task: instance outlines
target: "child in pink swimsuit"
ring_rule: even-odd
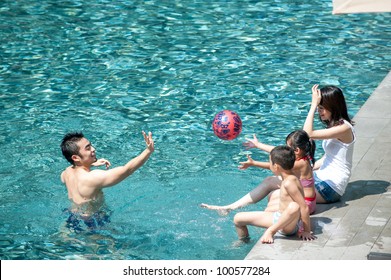
[[[286,138],[287,145],[294,149],[296,157],[296,161],[293,170],[296,176],[300,179],[304,192],[306,204],[308,205],[311,214],[315,213],[316,207],[316,198],[315,181],[313,175],[313,166],[315,162],[314,158],[315,148],[316,150],[315,142],[309,138],[308,134],[303,130],[296,130],[288,135]]]
[[[296,160],[292,171],[299,179],[302,185],[305,197],[306,204],[308,205],[310,214],[314,213],[316,209],[316,194],[314,185],[314,181],[312,169],[314,162],[315,142],[309,138],[308,134],[303,130],[297,130],[290,133],[286,138],[286,144],[292,148],[295,152]],[[260,185],[238,200],[228,205],[222,206],[205,204],[205,202],[199,206],[212,210],[216,210],[221,215],[226,215],[233,210],[244,207],[250,204],[254,204],[258,202],[268,195],[269,199],[268,207],[264,211],[277,211],[279,206],[279,193],[278,193],[281,180],[276,176],[266,178]],[[257,148],[270,153],[274,146],[260,143],[254,134],[253,139],[246,139],[249,141],[243,144],[248,148]],[[243,170],[251,166],[267,169],[271,169],[268,162],[264,162],[254,161],[249,154],[247,162],[241,162],[239,168]],[[273,189],[271,189],[266,192],[263,184],[273,186]]]

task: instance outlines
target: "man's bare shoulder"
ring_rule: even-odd
[[[87,186],[95,188],[100,188],[102,187],[102,183],[104,180],[109,174],[107,170],[95,169],[94,170],[86,171],[81,174],[79,174],[79,180],[82,181],[85,186]]]
[[[67,167],[61,174],[60,176],[61,178],[61,180],[64,184],[66,181],[67,176],[68,178],[70,171],[71,173],[72,166]]]
[[[108,174],[108,171],[106,170],[99,169],[95,169],[93,170],[92,170],[85,174],[86,176],[94,178],[94,177],[99,176],[105,176],[103,175]]]
[[[79,184],[83,185],[84,183],[89,181],[93,179],[93,176],[90,175],[91,172],[85,170],[81,168],[76,168],[73,166],[68,166],[61,174],[61,178],[64,183],[66,183],[68,181],[75,181],[79,182]]]
[[[75,168],[71,165],[67,167],[67,168],[61,173],[64,174],[74,171]]]

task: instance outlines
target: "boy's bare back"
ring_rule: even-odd
[[[284,179],[281,184],[280,193],[280,198],[279,211],[282,212],[286,209],[289,203],[293,201],[298,203],[304,201],[304,193],[301,185],[299,180],[296,176],[292,175],[287,175]]]

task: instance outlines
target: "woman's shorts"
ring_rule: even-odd
[[[330,187],[325,181],[321,181],[315,180],[315,187],[318,192],[324,199],[327,203],[331,203],[336,202],[340,200],[341,196]]]

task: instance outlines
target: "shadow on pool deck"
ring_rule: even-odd
[[[354,154],[352,176],[345,194],[340,202],[331,204],[318,204],[316,213],[311,216],[312,229],[317,237],[316,241],[304,242],[297,238],[287,238],[277,234],[273,244],[263,244],[258,241],[245,259],[250,260],[275,260],[304,259],[321,260],[328,259],[332,260],[345,259],[352,260],[375,259],[391,259],[391,126],[391,71],[366,102],[354,118],[357,137]]]

